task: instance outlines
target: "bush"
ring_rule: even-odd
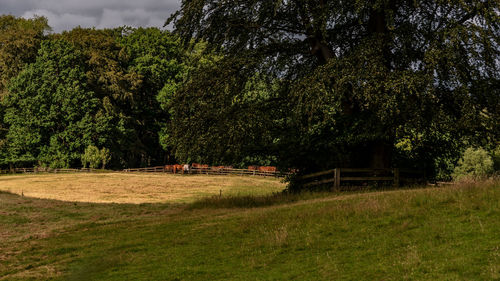
[[[108,148],[102,148],[100,152],[100,156],[102,164],[102,169],[105,169],[106,165],[111,159],[111,154]]]
[[[458,164],[455,168],[453,173],[453,177],[455,181],[471,180],[477,180],[484,179],[493,174],[494,170],[494,163],[491,156],[489,155],[487,151],[482,148],[475,149],[473,148],[468,148],[464,153],[462,158],[459,160]]]
[[[106,148],[102,148],[101,150],[94,146],[89,146],[85,149],[85,153],[81,156],[81,161],[84,168],[86,168],[88,164],[91,168],[95,169],[99,168],[100,165],[102,165],[102,169],[105,169],[106,164],[110,161],[111,157],[110,151]]]

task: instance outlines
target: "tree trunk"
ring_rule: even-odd
[[[386,68],[386,73],[390,73],[391,69],[390,46],[389,42],[390,38],[389,30],[387,26],[386,15],[386,9],[390,9],[393,4],[391,0],[388,7],[382,7],[378,9],[372,9],[368,24],[368,31],[370,35],[374,35],[383,41],[381,45],[382,50],[380,50],[381,58]],[[387,133],[389,130],[382,123],[382,127],[378,129],[380,135],[387,136],[388,134],[388,140],[379,139],[368,144],[368,148],[369,154],[366,162],[369,163],[369,168],[388,168],[392,166],[392,161],[393,141],[392,132]],[[383,138],[387,139],[387,137]]]
[[[389,143],[379,140],[369,144],[370,157],[369,168],[388,168],[391,166],[392,150],[392,143]]]

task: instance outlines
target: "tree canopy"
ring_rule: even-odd
[[[10,16],[0,16],[0,97],[5,95],[8,82],[21,71],[26,64],[34,61],[39,47],[44,37],[44,33],[50,29],[47,23],[47,19],[42,17],[37,17],[30,19],[17,18],[9,15]]]
[[[169,32],[154,28],[132,28],[98,29],[78,28],[58,34],[44,34],[48,27],[44,18],[28,20],[8,16],[1,19],[7,23],[3,27],[11,33],[10,37],[3,33],[0,37],[0,55],[10,56],[18,61],[1,61],[9,71],[1,71],[3,93],[0,108],[0,165],[28,166],[37,165],[58,167],[79,166],[86,148],[95,147],[101,151],[109,151],[110,158],[106,160],[111,168],[157,165],[163,164],[168,161],[175,162],[168,150],[162,148],[160,135],[165,134],[170,115],[164,106],[167,93],[185,78],[186,69],[192,60],[181,47],[178,38]],[[19,56],[13,56],[16,50],[13,45],[23,49]],[[12,38],[26,38],[32,45]]]
[[[10,82],[9,95],[2,101],[6,108],[5,121],[8,125],[6,161],[16,163],[38,163],[55,167],[66,167],[75,164],[80,158],[80,152],[89,145],[97,141],[99,129],[110,125],[100,111],[98,100],[86,84],[84,63],[83,56],[65,41],[43,41],[35,62],[27,67],[15,78]]]
[[[168,20],[175,25],[175,31],[187,44],[194,38],[208,43],[207,49],[224,53],[224,62],[214,67],[225,74],[196,79],[177,92],[178,101],[175,106],[186,106],[194,100],[202,106],[223,98],[231,106],[245,94],[245,86],[257,75],[265,75],[267,87],[275,98],[266,101],[275,111],[259,113],[260,117],[247,120],[252,123],[272,117],[275,130],[267,145],[277,147],[273,154],[287,167],[301,168],[305,170],[339,166],[383,167],[405,163],[433,166],[432,161],[452,152],[454,148],[464,142],[498,142],[499,121],[500,31],[499,7],[497,1],[404,1],[382,0],[374,1],[246,0],[232,1],[210,0],[184,0],[180,10]],[[196,150],[212,149],[225,153],[227,144],[233,142],[227,130],[216,131],[221,123],[208,121],[202,126],[178,126],[192,141],[209,134],[211,140],[189,149]],[[214,109],[220,119],[233,129],[232,113]],[[177,118],[189,118],[193,112],[185,110]],[[211,93],[200,96],[202,88]]]
[[[167,20],[175,26],[173,32],[155,28],[120,27],[112,29],[78,28],[60,33],[51,33],[46,18],[23,19],[10,16],[0,16],[0,166],[32,166],[75,167],[88,164],[113,168],[199,162],[216,165],[276,165],[282,169],[295,169],[302,173],[337,167],[418,167],[435,174],[449,176],[465,148],[483,146],[490,152],[499,147],[500,125],[500,13],[497,1],[407,1],[379,0],[375,1],[281,0],[183,0],[181,9]]]
[[[7,87],[10,80],[14,77],[24,68],[26,64],[34,61],[39,47],[44,37],[44,33],[50,29],[45,18],[39,17],[32,19],[26,19],[18,18],[10,16],[0,16],[0,102],[8,93]],[[8,130],[3,121],[3,116],[4,108],[0,106],[0,151],[6,144],[5,136]]]

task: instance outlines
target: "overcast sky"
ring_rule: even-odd
[[[49,24],[53,29],[54,32],[60,32],[64,30],[69,30],[77,26],[103,28],[123,26],[124,25],[136,27],[142,26],[144,27],[148,26],[162,27],[169,15],[175,11],[180,7],[180,0],[0,0],[0,14],[9,14],[22,17],[31,18],[35,15],[44,16],[48,18]]]

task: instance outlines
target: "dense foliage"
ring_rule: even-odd
[[[162,145],[161,136],[165,134],[170,115],[165,106],[177,83],[184,82],[189,65],[201,59],[201,55],[189,53],[183,50],[176,36],[156,28],[121,28],[101,30],[78,28],[58,34],[46,34],[49,29],[45,18],[37,18],[30,20],[20,19],[10,16],[1,16],[0,23],[1,32],[0,39],[0,166],[30,166],[77,167],[81,165],[87,147],[99,147],[101,152],[105,151],[112,157],[92,166],[107,165],[112,168],[156,165],[177,161]],[[89,165],[94,162],[83,161]]]
[[[483,147],[497,160],[500,134],[500,19],[498,6],[495,1],[400,1],[388,0],[340,2],[336,1],[186,0],[179,11],[168,20],[175,28],[173,33],[156,28],[75,29],[58,34],[51,33],[46,18],[23,19],[10,16],[0,16],[0,166],[31,166],[74,167],[90,164],[91,155],[106,152],[106,165],[111,168],[157,165],[178,162],[201,162],[214,165],[273,165],[305,172],[337,167],[406,167],[425,168],[429,174],[444,179],[449,178],[466,147]]]
[[[29,19],[17,18],[13,16],[1,16],[0,21],[0,96],[5,95],[7,86],[10,79],[16,76],[25,66],[28,63],[34,62],[39,47],[44,37],[44,33],[50,29],[47,23],[47,19],[42,17],[37,17],[33,19]]]
[[[491,176],[494,171],[494,162],[492,158],[487,151],[482,148],[467,148],[454,170],[453,177],[456,181],[473,180],[483,180],[489,176]]]
[[[0,16],[0,101],[7,93],[7,87],[10,80],[14,77],[24,68],[26,64],[34,61],[45,31],[50,30],[45,18],[24,19],[11,16]],[[7,125],[3,121],[4,107],[0,106],[0,150],[6,143],[5,137],[8,131]]]
[[[100,150],[96,147],[92,145],[86,148],[84,153],[81,157],[81,161],[84,168],[88,168],[87,167],[95,169],[100,168],[105,169],[105,168],[107,164],[110,160],[111,156],[109,149],[105,148],[103,148]]]
[[[8,94],[3,101],[5,108],[5,121],[9,126],[5,155],[8,162],[29,164],[38,162],[55,167],[65,167],[77,164],[82,150],[88,145],[98,141],[101,131],[107,130],[110,124],[99,104],[95,94],[87,87],[85,75],[84,57],[67,42],[58,40],[48,40],[43,42],[35,62],[27,66],[18,76],[11,80]]]
[[[392,165],[425,167],[432,171],[446,168],[447,161],[455,162],[465,142],[470,144],[495,145],[499,136],[500,23],[498,1],[396,1],[390,0],[368,1],[248,0],[234,1],[208,0],[182,1],[182,9],[170,18],[179,34],[186,43],[194,38],[206,41],[209,49],[224,52],[225,60],[210,71],[217,75],[200,74],[203,79],[194,79],[177,93],[175,106],[194,109],[179,111],[178,119],[190,118],[195,108],[205,108],[203,114],[207,119],[202,126],[192,126],[187,122],[172,129],[184,132],[177,143],[197,140],[187,148],[179,146],[183,155],[187,151],[199,156],[198,151],[212,151],[223,157],[236,155],[236,158],[259,152],[249,145],[239,146],[234,152],[235,135],[242,136],[238,131],[246,133],[244,140],[249,141],[262,138],[262,131],[243,128],[237,120],[245,118],[245,127],[262,127],[267,145],[280,164],[289,167],[311,170],[340,166],[385,167]],[[255,104],[260,110],[248,109],[257,116],[246,118],[229,109],[239,110],[238,102],[246,96],[247,86],[257,75],[264,75],[267,89],[259,100],[271,108]],[[217,115],[217,122],[208,121]],[[222,105],[209,107],[215,102]]]

